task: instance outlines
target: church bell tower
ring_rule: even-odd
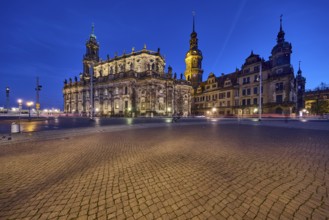
[[[86,52],[84,56],[83,57],[83,72],[84,76],[86,76],[90,75],[90,68],[94,66],[98,61],[99,63],[99,44],[94,33],[94,23],[92,26],[92,31],[89,38],[86,43]]]
[[[197,34],[195,31],[195,16],[193,12],[193,26],[190,41],[190,48],[186,55],[185,59],[186,69],[184,73],[185,77],[186,80],[191,82],[193,88],[196,89],[202,81],[203,70],[202,69],[202,60],[203,58],[202,53],[198,48],[198,41]]]

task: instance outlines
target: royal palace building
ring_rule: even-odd
[[[108,55],[106,60],[101,60],[99,56],[99,45],[92,29],[92,33],[86,43],[86,52],[83,58],[83,71],[80,75],[79,80],[76,76],[73,82],[70,77],[69,81],[65,80],[63,89],[64,99],[64,112],[82,115],[89,115],[94,112],[96,115],[113,116],[160,116],[176,114],[181,114],[186,116],[191,114],[192,87],[188,81],[184,80],[182,75],[178,78],[169,65],[167,73],[165,70],[165,59],[160,53],[160,49],[153,51],[147,50],[145,44],[143,50],[135,51],[134,47],[130,53],[125,53],[120,56],[115,55],[112,59]]]
[[[280,22],[280,29],[277,37],[277,41],[271,52],[270,60],[264,60],[258,55],[252,52],[246,59],[241,68],[229,74],[222,74],[216,78],[215,73],[210,73],[206,81],[202,81],[202,77],[203,71],[201,67],[202,54],[197,45],[198,40],[193,24],[193,31],[191,35],[190,48],[186,55],[185,62],[186,64],[185,77],[190,82],[194,89],[192,108],[191,112],[195,115],[212,115],[216,116],[231,115],[251,115],[258,114],[260,105],[262,114],[271,114],[284,115],[298,113],[304,106],[305,79],[302,75],[300,67],[295,77],[293,67],[291,64],[292,44],[285,40],[285,33],[282,27],[282,16]]]

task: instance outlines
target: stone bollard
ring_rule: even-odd
[[[19,133],[20,131],[20,125],[18,124],[15,123],[17,122],[13,122],[11,125],[11,133]]]

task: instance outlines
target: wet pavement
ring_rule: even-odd
[[[53,130],[68,129],[77,128],[96,127],[116,125],[129,125],[134,124],[157,123],[166,123],[171,122],[172,118],[168,117],[148,118],[99,118],[97,117],[92,120],[90,118],[76,117],[66,117],[32,118],[30,122],[27,117],[20,120],[16,117],[7,118],[0,118],[0,134],[7,134],[11,133],[11,123],[14,122],[17,124],[21,124],[21,128],[22,132],[31,132]],[[205,118],[189,118],[188,121],[185,117],[179,120],[183,123],[186,122],[207,121]]]

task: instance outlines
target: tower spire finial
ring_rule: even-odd
[[[299,76],[303,73],[302,72],[300,68],[300,65],[301,61],[299,61],[299,68],[297,72],[298,77]]]
[[[282,19],[283,15],[281,13],[280,18],[280,31],[282,31]]]
[[[90,38],[92,38],[96,39],[96,37],[94,33],[94,23],[92,23],[92,28],[90,36]]]
[[[193,28],[192,32],[195,32],[195,11],[192,11],[193,21]]]

